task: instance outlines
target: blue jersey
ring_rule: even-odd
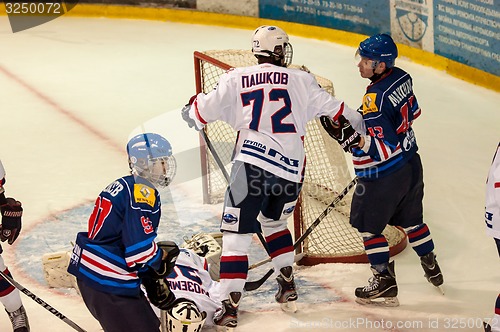
[[[394,172],[406,164],[411,157],[415,155],[418,149],[415,136],[411,126],[414,120],[420,115],[421,111],[413,91],[412,77],[400,68],[394,67],[385,76],[369,85],[363,99],[362,109],[363,117],[370,141],[366,143],[369,147],[366,152],[356,147],[353,152],[353,162],[356,175],[367,180],[379,178]]]
[[[161,252],[154,241],[156,237],[160,218],[160,195],[151,183],[142,178],[130,175],[116,180],[105,188],[98,197],[88,223],[88,231],[78,233],[69,266],[68,271],[94,289],[104,292],[128,296],[138,296],[140,292],[140,280],[137,273],[150,267],[156,270],[160,268],[161,258]]]

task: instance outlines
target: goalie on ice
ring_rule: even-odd
[[[173,332],[181,331],[190,332],[199,332],[205,326],[214,326],[213,319],[216,312],[222,310],[218,279],[221,250],[220,243],[215,239],[221,239],[221,233],[200,233],[187,240],[182,246],[172,271],[165,277],[154,281],[154,283],[149,285],[149,292],[145,290],[156,314],[161,319],[162,331]],[[75,278],[66,272],[71,251],[48,254],[44,255],[44,268],[46,279],[50,287],[59,288],[79,288],[73,280]],[[158,301],[157,297],[161,298],[163,293],[169,290],[172,295],[168,304],[161,310],[152,303]]]

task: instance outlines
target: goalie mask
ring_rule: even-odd
[[[176,161],[172,153],[172,148],[170,144],[165,138],[158,134],[152,133],[144,133],[135,136],[128,142],[127,147],[128,159],[130,168],[133,175],[142,177],[146,179],[156,186],[165,187],[171,183],[176,173]]]
[[[167,310],[166,316],[167,322],[167,332],[200,332],[205,322],[207,315],[205,311],[201,312],[196,305],[192,301],[182,298],[175,301],[171,308]]]
[[[265,25],[257,28],[254,32],[252,39],[252,52],[257,57],[273,57],[273,63],[287,68],[292,62],[293,52],[292,46],[289,42],[289,37],[281,28],[274,26],[265,26]]]

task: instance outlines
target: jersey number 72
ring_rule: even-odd
[[[268,94],[269,98],[268,102],[278,102],[282,100],[284,104],[283,106],[270,116],[273,133],[296,133],[296,129],[294,123],[283,123],[283,120],[292,113],[290,97],[286,89],[274,88]],[[250,106],[253,100],[252,111],[252,119],[248,128],[259,132],[259,127],[264,107],[266,103],[264,89],[258,89],[240,94],[244,106]]]

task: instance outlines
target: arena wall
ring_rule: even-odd
[[[415,62],[436,68],[464,80],[500,92],[500,12],[497,0],[338,0],[334,1],[328,0],[152,0],[147,2],[139,0],[83,0],[78,2],[66,15],[96,17],[132,18],[170,21],[252,29],[262,24],[275,24],[285,29],[289,34],[330,41],[355,47],[368,35],[383,32],[390,33],[398,43],[400,56],[408,58]]]

